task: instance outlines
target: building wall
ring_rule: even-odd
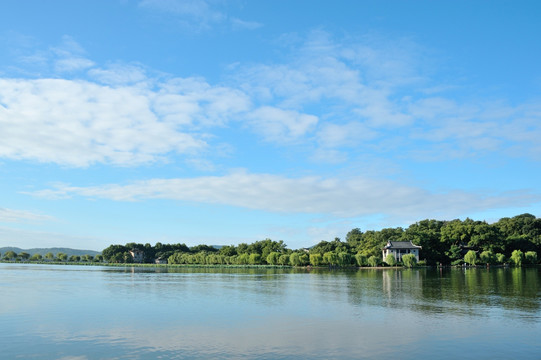
[[[386,256],[392,253],[397,261],[401,261],[402,260],[402,256],[406,254],[414,254],[418,262],[419,260],[419,249],[384,249],[383,252],[383,260],[385,260]]]

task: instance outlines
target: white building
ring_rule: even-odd
[[[384,261],[389,254],[393,254],[397,261],[402,261],[402,256],[406,254],[414,254],[418,262],[419,260],[419,251],[423,247],[415,245],[410,241],[388,241],[387,245],[383,249],[383,259]]]
[[[144,252],[140,250],[136,249],[133,249],[129,251],[133,259],[133,262],[136,263],[142,263],[144,259]]]

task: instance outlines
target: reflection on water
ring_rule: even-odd
[[[4,358],[41,359],[193,359],[209,358],[284,359],[303,358],[326,359],[385,359],[398,358],[413,359],[421,357],[499,359],[515,358],[538,359],[541,348],[537,339],[541,329],[540,286],[541,277],[538,268],[512,269],[373,270],[339,271],[292,269],[92,267],[0,264],[2,294],[0,298],[0,344]]]

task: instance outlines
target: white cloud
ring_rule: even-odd
[[[326,147],[358,146],[358,144],[366,140],[370,140],[378,136],[377,132],[360,122],[351,122],[346,124],[340,124],[326,123],[318,130],[318,142]]]
[[[135,201],[147,199],[163,199],[226,205],[273,212],[294,213],[325,214],[344,217],[366,216],[374,214],[384,214],[398,218],[416,218],[442,216],[446,218],[456,216],[464,211],[484,210],[509,206],[521,206],[533,204],[541,200],[540,195],[527,192],[502,194],[476,194],[460,191],[434,193],[415,187],[402,185],[392,181],[371,179],[362,177],[342,178],[303,177],[293,178],[267,174],[252,174],[244,172],[238,172],[227,175],[190,178],[164,179],[153,179],[145,181],[137,181],[127,185],[114,184],[91,187],[81,187],[60,185],[56,188],[35,192],[31,195],[49,197],[82,196],[92,198],[103,198],[118,201]]]
[[[252,96],[254,103],[263,106],[294,110],[300,113],[311,113],[319,118],[315,131],[319,147],[314,150],[313,159],[327,159],[326,162],[340,162],[347,158],[347,154],[336,149],[347,147],[361,149],[369,145],[371,151],[400,152],[400,156],[412,156],[419,160],[472,157],[496,154],[503,156],[527,156],[533,160],[541,158],[541,144],[535,140],[541,138],[541,110],[535,102],[510,106],[501,101],[488,102],[466,97],[458,99],[451,92],[459,90],[456,85],[436,82],[425,75],[420,66],[423,50],[408,40],[391,41],[382,39],[378,42],[368,37],[347,42],[334,41],[326,32],[317,31],[293,45],[287,61],[275,64],[236,65],[236,85]],[[256,130],[265,131],[271,139],[279,132],[274,126],[262,127]],[[438,95],[427,90],[438,88]],[[314,138],[303,138],[309,141]]]
[[[207,31],[212,29],[217,26],[226,24],[235,30],[253,30],[261,27],[263,25],[254,21],[248,21],[233,17],[228,15],[226,9],[221,9],[223,3],[219,1],[197,0],[143,0],[139,2],[139,7],[143,9],[157,11],[163,14],[166,14],[176,20],[178,24],[193,31]]]
[[[96,65],[94,62],[86,57],[86,53],[82,46],[73,38],[66,35],[62,37],[61,41],[58,45],[50,47],[46,49],[36,50],[37,44],[31,47],[24,48],[23,54],[19,55],[18,62],[22,63],[41,74],[45,74],[52,73],[65,75],[65,73],[74,73],[88,69]],[[25,69],[23,73],[27,72]]]
[[[444,157],[467,157],[498,153],[509,156],[529,157],[537,161],[541,155],[541,147],[538,140],[541,136],[541,107],[536,104],[524,104],[516,107],[506,106],[499,103],[481,103],[475,104],[461,103],[445,98],[439,97],[422,99],[412,104],[410,108],[411,115],[416,119],[416,125],[409,130],[410,137],[414,140],[421,140],[425,141],[424,150],[420,146],[411,153],[430,153],[430,157],[437,159]]]
[[[55,70],[58,72],[73,72],[83,70],[92,67],[94,64],[94,62],[88,59],[80,57],[68,57],[70,58],[65,58],[57,60],[55,64]]]
[[[116,165],[132,165],[163,160],[167,153],[194,154],[208,147],[199,129],[227,122],[232,115],[248,108],[249,102],[243,93],[224,87],[212,87],[199,79],[175,79],[157,84],[157,90],[152,90],[144,86],[134,85],[112,87],[86,81],[50,79],[31,80],[17,79],[0,79],[0,128],[4,137],[0,145],[0,157],[51,162],[71,166],[82,167],[97,163],[108,163]]]
[[[231,18],[230,20],[233,27],[233,29],[237,29],[241,30],[245,29],[252,30],[259,28],[263,26],[261,23],[253,21],[246,21],[236,18]]]
[[[36,221],[47,221],[52,219],[52,217],[44,215],[38,214],[33,213],[28,211],[18,210],[3,208],[0,207],[0,222],[13,222]]]
[[[241,124],[270,141],[284,145],[305,144],[317,141],[311,158],[329,163],[345,162],[350,156],[349,151],[363,149],[388,154],[395,152],[421,160],[477,156],[491,153],[509,156],[528,156],[533,159],[541,159],[541,109],[534,103],[512,106],[455,99],[441,91],[437,96],[425,94],[424,89],[436,86],[421,75],[414,56],[415,44],[397,41],[391,45],[364,39],[346,42],[333,41],[327,33],[319,31],[311,33],[290,55],[289,61],[279,64],[238,65],[225,84],[213,85],[200,78],[169,78],[148,75],[151,71],[140,65],[114,63],[101,68],[86,58],[84,49],[71,38],[65,36],[60,45],[45,52],[44,62],[53,64],[60,73],[38,80],[0,79],[0,131],[7,136],[0,146],[0,157],[48,162],[80,167],[98,163],[130,165],[169,160],[171,155],[194,156],[202,165],[201,150],[208,150],[217,128]],[[173,7],[177,13],[203,14],[209,6],[206,2],[144,1],[141,6]],[[54,79],[64,71],[81,71],[94,81]]]
[[[127,85],[131,84],[144,83],[150,81],[147,77],[145,69],[143,67],[129,64],[112,64],[104,68],[94,68],[89,70],[90,77],[95,79],[101,83],[109,85]]]
[[[225,16],[224,14],[211,8],[208,1],[202,0],[144,0],[139,2],[139,6],[143,8],[148,8],[171,13],[182,16],[193,18],[200,21],[214,22],[221,21]]]
[[[2,79],[0,83],[0,103],[4,104],[0,111],[0,126],[5,139],[0,145],[0,156],[17,159],[28,159],[74,166],[87,166],[93,163],[102,162],[125,165],[154,161],[162,155],[170,151],[185,153],[204,147],[204,142],[189,134],[178,132],[173,124],[161,122],[150,109],[149,94],[134,88],[110,88],[87,82],[50,79],[34,80],[20,80]]]
[[[318,121],[316,116],[299,113],[295,111],[278,109],[280,108],[265,106],[252,111],[248,116],[252,127],[258,132],[262,134],[269,140],[277,142],[291,141],[302,137],[315,127]]]

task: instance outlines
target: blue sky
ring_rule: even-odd
[[[490,221],[527,212],[538,216],[541,211],[541,71],[538,63],[541,56],[541,4],[537,1],[287,1],[197,0],[4,1],[0,6],[0,246],[39,247],[60,246],[100,250],[114,243],[237,244],[265,239],[282,240],[293,249],[340,237],[358,226],[362,231],[409,225],[423,219],[471,218]]]

